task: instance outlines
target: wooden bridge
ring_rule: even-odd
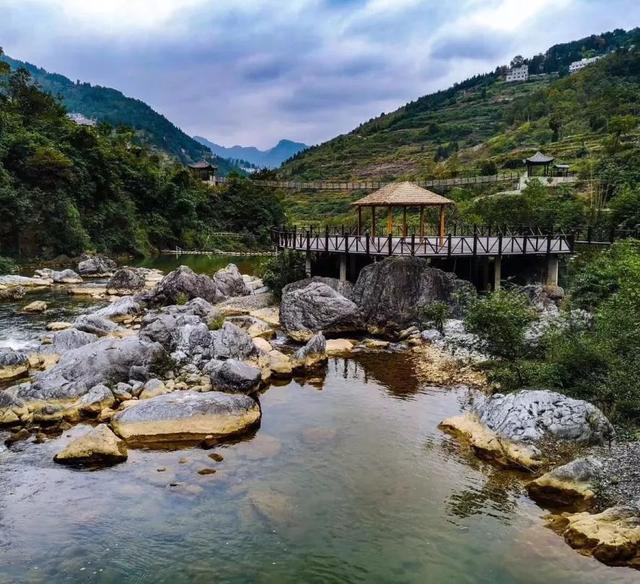
[[[273,242],[278,249],[288,249],[297,251],[345,254],[358,254],[370,256],[409,256],[442,258],[459,257],[530,255],[549,255],[570,254],[573,250],[573,242],[571,237],[563,234],[550,235],[536,234],[506,235],[501,233],[492,235],[454,235],[450,233],[443,236],[418,236],[414,234],[406,236],[372,236],[368,234],[360,235],[327,228],[322,232],[312,230],[300,231],[295,228],[281,228],[273,231]]]
[[[356,191],[377,190],[394,181],[297,181],[265,180],[251,179],[253,183],[259,186],[283,189],[300,190]],[[436,179],[424,181],[411,181],[417,185],[424,188],[449,188],[457,186],[498,183],[519,183],[522,173],[513,172],[494,175],[462,177],[443,179]],[[215,176],[215,184],[224,184],[228,181],[228,177],[221,177]]]

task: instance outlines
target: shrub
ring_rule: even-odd
[[[289,251],[284,251],[275,256],[272,256],[264,265],[262,276],[264,284],[270,288],[277,299],[281,299],[282,289],[288,284],[297,281],[305,277],[305,265],[303,255],[298,253]]]
[[[176,296],[176,305],[184,305],[189,301],[189,297],[187,293],[183,292],[179,292]]]
[[[436,301],[422,307],[419,312],[424,321],[433,325],[433,327],[442,333],[443,331],[445,321],[451,316],[451,307],[446,303],[442,301]]]
[[[0,256],[0,275],[5,274],[9,274],[17,272],[17,266],[15,262],[10,258]]]
[[[208,322],[208,326],[209,330],[214,331],[219,330],[223,325],[225,320],[223,316],[217,316]]]

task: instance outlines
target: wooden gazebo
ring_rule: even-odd
[[[549,176],[549,167],[554,161],[554,157],[546,155],[539,151],[532,156],[523,160],[523,162],[527,168],[527,176],[531,177],[535,175],[534,169],[537,167],[543,167],[544,176]]]
[[[402,208],[403,212],[402,229],[403,236],[407,237],[407,208],[418,208],[420,213],[419,232],[420,237],[424,237],[424,208],[429,207],[439,207],[439,237],[445,237],[445,207],[456,204],[453,201],[410,182],[399,182],[388,184],[376,191],[351,204],[357,207],[358,213],[358,235],[362,233],[362,207],[371,207],[371,234],[376,235],[376,207],[382,207],[387,208],[387,235],[393,235],[393,208]]]

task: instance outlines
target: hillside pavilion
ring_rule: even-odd
[[[420,213],[419,230],[420,237],[424,237],[424,209],[428,207],[439,207],[439,225],[438,229],[440,237],[445,237],[445,207],[456,204],[453,201],[410,182],[398,182],[388,184],[376,191],[353,203],[358,211],[358,235],[362,234],[362,207],[371,207],[371,234],[376,235],[376,207],[387,208],[387,235],[393,235],[393,208],[402,208],[403,212],[402,229],[402,236],[407,237],[407,208],[418,208]]]

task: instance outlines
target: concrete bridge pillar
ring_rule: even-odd
[[[493,282],[493,291],[497,291],[501,289],[501,268],[502,258],[499,256],[494,258]]]
[[[551,255],[547,258],[546,277],[546,285],[558,285],[559,261],[559,257],[555,255]]]
[[[343,255],[340,255],[339,273],[339,277],[340,281],[347,281],[347,257],[345,254],[341,254]]]
[[[312,271],[311,254],[312,253],[307,251],[305,257],[305,273],[306,277],[311,277]]]

